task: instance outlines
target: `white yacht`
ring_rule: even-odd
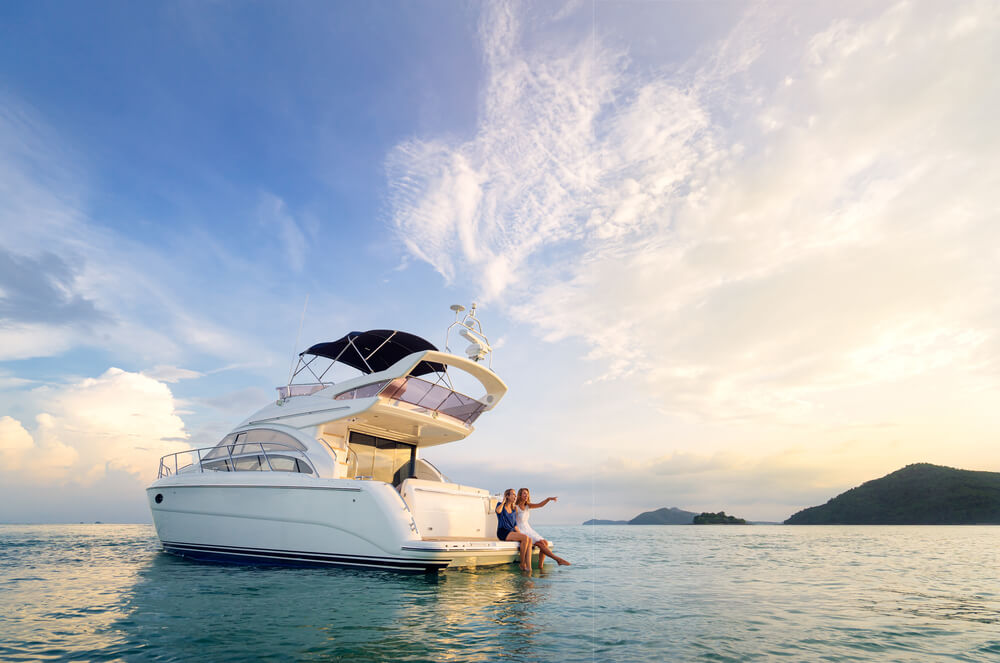
[[[465,357],[437,350],[430,342],[411,334],[392,330],[353,331],[337,341],[319,343],[302,352],[288,385],[278,388],[279,398],[247,418],[213,447],[183,451],[162,457],[157,479],[146,491],[159,540],[166,552],[205,560],[282,564],[323,564],[426,572],[446,568],[506,564],[518,559],[517,543],[496,540],[495,498],[486,490],[451,482],[421,455],[426,448],[466,439],[480,415],[496,406],[508,388],[483,360],[490,356],[490,346],[474,313],[456,305],[456,319],[450,328],[470,342]],[[453,387],[457,371],[483,391],[473,399]],[[356,376],[334,382],[332,377],[346,367]]]

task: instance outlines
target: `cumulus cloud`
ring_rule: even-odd
[[[110,472],[124,473],[148,480],[155,476],[156,464],[160,456],[186,447],[187,434],[183,422],[177,414],[173,396],[166,384],[144,375],[111,367],[101,376],[58,387],[41,387],[32,391],[33,396],[43,402],[44,411],[37,415],[34,428],[29,432],[21,422],[9,416],[0,417],[0,451],[3,461],[0,471],[5,483],[38,482],[92,484],[103,479]]]
[[[989,114],[1000,100],[994,64],[1000,29],[1000,11],[993,3],[902,3],[863,19],[832,19],[805,39],[784,37],[795,16],[757,17],[740,22],[706,61],[683,63],[670,74],[633,64],[625,54],[582,34],[553,48],[522,24],[511,5],[489,8],[480,28],[486,66],[478,132],[466,142],[415,138],[400,144],[388,160],[395,228],[412,255],[433,265],[447,280],[473,281],[486,298],[498,298],[519,318],[535,323],[547,339],[582,338],[605,378],[638,375],[665,411],[709,418],[758,417],[792,420],[812,418],[837,395],[863,385],[888,384],[946,371],[958,388],[995,389],[1000,348],[996,334],[1000,227],[996,223],[1000,130]]]

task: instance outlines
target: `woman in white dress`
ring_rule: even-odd
[[[541,568],[546,555],[550,557],[560,565],[570,565],[570,562],[554,554],[551,550],[551,544],[532,528],[529,522],[530,510],[543,507],[551,501],[557,501],[557,497],[549,497],[538,503],[530,503],[530,490],[522,487],[518,492],[516,507],[516,522],[518,531],[524,533],[531,539],[532,545],[539,547],[539,567]]]

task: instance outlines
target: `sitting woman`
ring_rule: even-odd
[[[530,509],[544,507],[549,501],[557,501],[557,497],[548,497],[539,503],[534,504],[530,502],[530,491],[526,488],[522,488],[518,491],[516,505],[516,517],[515,521],[519,531],[529,537],[531,541],[531,545],[539,547],[539,568],[541,568],[546,555],[550,557],[560,565],[571,565],[568,561],[554,554],[551,550],[551,544],[533,529],[529,523]]]
[[[498,502],[495,509],[498,524],[497,537],[500,541],[517,541],[520,545],[520,565],[522,570],[531,570],[531,540],[524,534],[518,531],[515,512],[516,493],[511,487],[505,491],[503,502]]]

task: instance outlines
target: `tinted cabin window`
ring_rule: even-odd
[[[235,440],[235,444],[232,454],[238,454],[259,452],[262,444],[265,451],[278,451],[289,448],[301,451],[305,451],[304,445],[293,437],[285,433],[268,429],[254,429],[238,434]]]
[[[294,458],[283,456],[277,456],[269,455],[270,465],[271,469],[275,471],[295,472],[304,473],[310,473],[310,470],[299,460]]]
[[[251,430],[227,435],[213,450],[204,455],[204,459],[226,458],[230,455],[235,456],[247,454],[259,453],[263,450],[269,452],[291,449],[305,452],[305,447],[301,442],[290,435],[282,432],[268,429],[251,429]]]
[[[414,446],[352,431],[350,438],[350,448],[357,457],[356,477],[371,477],[376,480],[397,485],[407,478],[411,476],[415,452]]]
[[[256,455],[258,456],[248,456],[240,457],[235,459],[235,466],[237,471],[259,471],[266,469],[266,465],[262,467],[262,462],[265,462],[262,456]]]

